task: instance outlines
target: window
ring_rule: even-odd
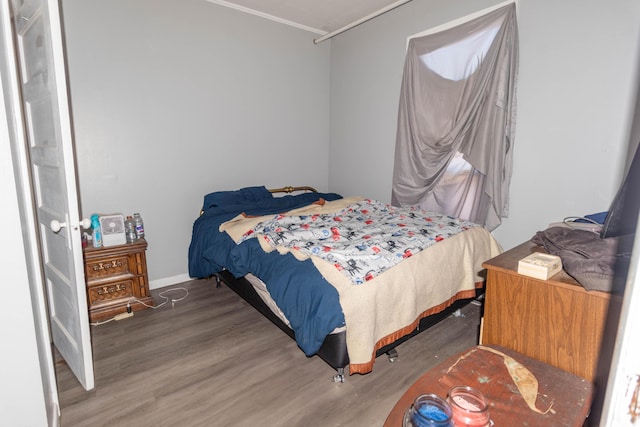
[[[401,206],[415,206],[467,219],[494,229],[508,213],[508,190],[511,172],[515,109],[515,87],[517,76],[518,40],[514,2],[449,29],[411,39],[408,46],[400,98],[393,181],[392,203]]]

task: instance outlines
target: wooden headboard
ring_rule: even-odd
[[[284,187],[280,188],[272,189],[267,190],[272,193],[282,193],[280,192],[289,193],[301,191],[305,191],[317,193],[317,191],[315,188],[308,186],[295,187],[289,186]]]

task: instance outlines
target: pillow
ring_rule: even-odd
[[[273,195],[263,186],[257,186],[255,187],[248,187],[233,191],[220,191],[207,194],[204,198],[203,211],[213,207],[217,207],[225,205],[237,205],[249,202],[256,202],[261,200],[273,198]]]
[[[292,195],[288,195],[280,197],[273,197],[269,199],[264,199],[257,202],[252,206],[248,206],[243,209],[244,213],[251,215],[260,215],[282,213],[314,203],[322,199],[326,201],[331,201],[343,198],[343,197],[335,193],[302,193],[304,194]]]

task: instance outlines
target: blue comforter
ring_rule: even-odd
[[[264,282],[272,297],[289,321],[295,333],[296,341],[305,354],[310,356],[316,353],[329,333],[345,323],[336,289],[323,278],[310,260],[301,262],[290,254],[282,255],[276,252],[264,253],[256,239],[249,239],[237,245],[226,233],[219,231],[220,225],[242,213],[258,216],[280,213],[308,205],[322,199],[329,201],[340,199],[340,195],[332,193],[312,193],[275,197],[264,187],[249,187],[234,191],[215,192],[205,196],[202,215],[194,222],[188,257],[190,277],[204,278],[226,269],[238,278],[251,273]]]

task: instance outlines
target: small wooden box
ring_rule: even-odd
[[[128,303],[134,311],[144,309],[154,305],[149,289],[145,251],[147,247],[147,243],[143,238],[135,242],[108,247],[95,248],[89,247],[83,250],[89,314],[89,318],[91,322],[104,320],[127,311]]]
[[[537,252],[529,255],[518,262],[518,274],[520,274],[539,279],[546,280],[553,276],[562,270],[562,265],[561,258],[555,255]]]

